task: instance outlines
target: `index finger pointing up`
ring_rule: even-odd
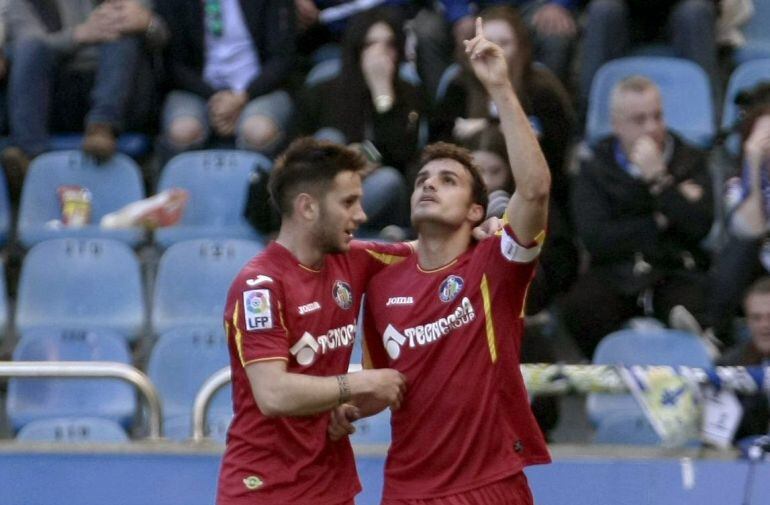
[[[475,29],[475,35],[476,37],[483,36],[483,25],[481,16],[476,18]]]

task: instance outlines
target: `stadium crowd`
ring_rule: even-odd
[[[740,26],[752,20],[750,0],[549,0],[469,1],[346,0],[0,0],[0,133],[5,139],[0,157],[15,217],[29,163],[51,148],[50,136],[65,132],[82,133],[82,151],[106,162],[118,151],[120,134],[137,131],[154,140],[141,158],[149,194],[155,193],[156,176],[170,159],[183,151],[216,148],[256,151],[273,160],[294,138],[307,135],[355,146],[368,158],[362,203],[369,220],[360,231],[367,237],[393,241],[414,237],[409,221],[409,199],[422,147],[433,141],[452,141],[470,149],[483,174],[489,197],[488,216],[501,216],[514,189],[507,165],[518,162],[507,155],[495,106],[471,70],[460,41],[471,38],[475,15],[483,17],[486,37],[504,50],[514,89],[537,136],[551,172],[552,189],[547,238],[526,306],[527,324],[523,361],[589,360],[603,336],[641,319],[698,334],[717,356],[735,346],[722,361],[734,364],[768,363],[767,329],[756,321],[770,310],[767,283],[748,287],[770,272],[767,216],[770,209],[770,78],[738,95],[739,120],[704,143],[697,144],[667,123],[664,91],[651,76],[627,75],[603,98],[591,95],[592,80],[604,63],[629,55],[664,55],[691,60],[702,69],[711,89],[710,106],[722,112],[728,78],[739,64]],[[594,142],[585,138],[586,122],[596,99],[605,100],[609,109],[609,134]],[[555,426],[558,415],[554,402],[537,399],[533,407],[545,431]],[[277,229],[275,215],[243,210],[268,239]],[[762,418],[742,427],[741,435],[767,433],[767,398],[757,400]],[[556,333],[574,341],[575,351],[567,356],[556,344]],[[264,205],[252,197],[248,206]]]

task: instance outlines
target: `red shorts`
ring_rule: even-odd
[[[514,475],[490,484],[463,492],[434,498],[418,499],[383,499],[382,505],[533,505],[534,501],[526,477],[522,471]]]

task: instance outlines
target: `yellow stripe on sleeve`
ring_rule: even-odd
[[[240,300],[237,299],[232,318],[233,322],[233,326],[235,330],[235,339],[236,347],[241,364],[245,367],[245,361],[243,355],[243,343],[242,341],[243,337],[238,324],[239,313],[240,304]]]
[[[496,340],[494,325],[492,317],[492,310],[491,299],[486,274],[483,274],[480,286],[483,303],[486,322],[486,333],[489,350],[492,363],[495,363],[497,359]]]

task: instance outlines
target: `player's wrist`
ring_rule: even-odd
[[[351,398],[351,390],[348,378],[348,375],[337,375],[336,377],[338,388],[338,404],[341,405],[348,402]]]

